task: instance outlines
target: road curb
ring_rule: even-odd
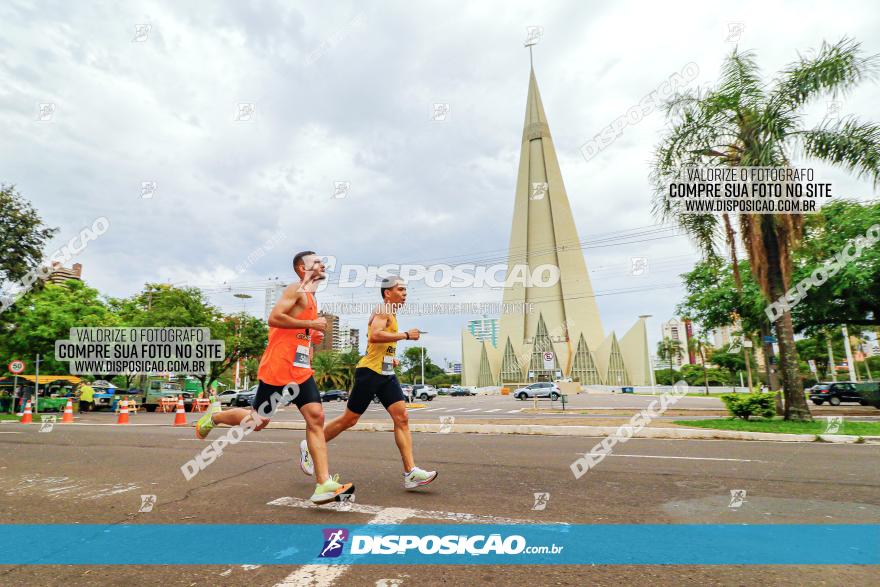
[[[840,444],[852,444],[862,442],[862,436],[842,435],[822,434],[817,436],[819,441]]]
[[[817,436],[813,434],[787,434],[688,428],[654,428],[646,427],[631,436],[638,438],[671,439],[742,440],[789,442],[816,442]],[[563,426],[541,425],[505,425],[465,424],[453,424],[451,433],[504,434],[597,437],[605,437],[616,433],[620,426]],[[389,422],[363,422],[355,425],[351,430],[374,432],[393,432],[393,424]],[[413,432],[440,433],[440,424],[411,423],[410,428]],[[305,424],[300,422],[274,422],[269,423],[267,428],[305,430]]]

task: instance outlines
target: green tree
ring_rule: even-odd
[[[401,361],[402,375],[408,379],[411,383],[421,382],[421,360],[423,347],[410,347],[405,351]],[[430,358],[426,347],[424,350],[424,375],[426,380],[443,374],[443,369],[434,364]]]
[[[196,375],[202,384],[203,390],[207,391],[213,382],[223,373],[234,368],[235,364],[240,360],[245,361],[260,357],[268,343],[268,326],[263,320],[241,313],[231,316],[224,316],[218,312],[214,316],[214,321],[207,325],[211,331],[212,339],[224,339],[225,355],[223,360],[211,363],[210,371],[205,375]],[[207,326],[203,324],[194,326]]]
[[[29,292],[5,313],[8,321],[3,334],[0,338],[0,356],[26,360],[29,375],[34,373],[34,355],[41,354],[41,374],[69,374],[70,362],[55,360],[55,340],[68,340],[71,327],[84,327],[115,326],[117,321],[106,302],[101,298],[98,291],[77,280],[70,280],[57,284],[48,283],[42,288]]]
[[[702,331],[701,333],[688,339],[688,351],[699,355],[701,359],[701,370],[703,375],[705,388],[705,394],[709,396],[709,385],[708,370],[702,367],[707,365],[707,352],[709,345],[704,333]],[[688,380],[689,385],[692,383]]]
[[[338,352],[332,351],[322,351],[315,354],[312,360],[312,365],[315,381],[319,388],[323,390],[344,388],[346,384],[347,378],[346,370]]]
[[[862,57],[859,44],[846,38],[833,45],[824,43],[816,54],[802,57],[782,71],[775,84],[768,86],[762,81],[754,54],[736,50],[725,60],[719,84],[702,96],[689,91],[670,100],[668,113],[672,119],[671,128],[657,149],[654,169],[657,182],[656,211],[663,219],[676,221],[695,241],[707,257],[714,257],[719,240],[724,239],[736,267],[737,243],[728,216],[684,214],[680,203],[665,199],[665,181],[685,167],[713,165],[730,166],[790,166],[791,156],[795,149],[808,158],[815,158],[872,178],[876,186],[880,178],[880,126],[849,118],[824,122],[812,129],[802,129],[804,107],[822,95],[844,93],[875,72],[877,57]],[[791,254],[802,235],[804,220],[802,215],[739,214],[739,233],[748,255],[751,270],[767,302],[775,301],[789,289],[793,271]],[[801,384],[791,314],[786,311],[774,324],[780,350],[786,419],[810,420],[811,416]]]
[[[683,346],[680,340],[676,340],[665,336],[662,341],[658,342],[657,349],[657,355],[661,358],[666,359],[669,365],[670,371],[674,371],[674,366],[673,362],[675,357],[679,356],[683,349]]]
[[[13,185],[0,184],[0,293],[4,281],[18,281],[42,261],[45,247],[58,229],[45,226],[39,214],[27,200],[23,198]]]
[[[350,391],[353,387],[354,381],[354,373],[361,356],[356,349],[352,349],[339,355],[341,366],[345,374],[345,381],[344,388]]]

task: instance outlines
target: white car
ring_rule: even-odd
[[[423,401],[432,401],[438,394],[437,389],[430,385],[417,384],[412,386],[412,399],[419,399]]]
[[[539,398],[548,397],[552,400],[557,400],[562,394],[558,385],[552,382],[542,382],[531,384],[527,386],[517,389],[513,392],[513,396],[520,400],[537,397]]]
[[[222,406],[231,406],[235,405],[235,402],[239,392],[244,391],[240,389],[238,390],[227,390],[217,395]]]

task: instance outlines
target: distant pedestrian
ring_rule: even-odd
[[[92,411],[94,400],[94,388],[87,383],[83,383],[80,388],[79,403],[79,412],[83,413],[88,411]]]

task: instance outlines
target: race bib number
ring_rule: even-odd
[[[382,375],[393,375],[394,373],[393,365],[394,357],[387,355],[383,357],[382,366]]]
[[[294,359],[293,364],[295,367],[304,368],[310,368],[310,345],[298,345],[297,348]]]

